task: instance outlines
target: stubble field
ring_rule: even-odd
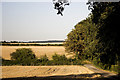
[[[102,76],[98,74],[97,74],[93,71],[84,66],[76,65],[69,65],[53,66],[21,66],[17,65],[15,66],[2,66],[1,68],[2,70],[2,74],[0,74],[1,75],[0,78],[4,78],[6,80],[9,78],[15,78],[15,80],[19,77],[20,79],[21,80],[21,78],[28,77],[26,78],[34,77],[32,78],[36,77],[41,78],[39,77],[60,76],[68,77],[72,78],[70,77],[81,78],[94,78]],[[74,55],[69,55],[69,54],[65,52],[65,48],[62,46],[1,46],[2,48],[2,57],[5,59],[10,59],[10,54],[16,50],[16,49],[21,48],[31,48],[35,54],[38,58],[41,56],[46,54],[47,55],[50,60],[52,56],[52,55],[56,54],[54,53],[61,55],[65,54],[68,58],[69,57]],[[70,76],[71,75],[73,76]]]
[[[7,78],[5,79],[10,78],[25,77],[35,77],[33,76],[39,77],[54,76],[60,76],[64,75],[63,76],[71,75],[90,74],[88,75],[94,74],[94,72],[83,66],[71,65],[54,66],[21,66],[18,65],[14,66],[2,66],[2,76],[0,78]],[[54,55],[55,53],[61,55],[65,54],[68,58],[69,57],[73,55],[67,55],[69,54],[65,52],[65,48],[62,46],[1,46],[2,48],[2,56],[5,60],[6,59],[10,60],[10,54],[16,50],[16,49],[21,48],[31,48],[35,54],[38,58],[41,56],[46,54],[50,60],[53,54]],[[95,76],[90,76],[93,77]]]
[[[2,46],[2,58],[9,60],[11,59],[10,56],[11,53],[15,51],[17,50],[15,49],[22,48],[31,48],[35,55],[39,58],[41,58],[39,57],[46,54],[50,60],[52,57],[52,55],[56,54],[54,53],[61,55],[65,54],[68,58],[70,56],[72,55],[67,55],[69,54],[65,52],[65,48],[62,46]]]
[[[8,78],[23,77],[35,77],[33,76],[39,77],[54,76],[60,76],[65,75],[63,76],[68,75],[76,75],[85,74],[89,74],[89,75],[94,73],[94,72],[83,66],[76,66],[68,65],[70,66],[63,65],[65,66],[2,66],[2,78]],[[94,77],[96,76],[92,76],[90,77]]]

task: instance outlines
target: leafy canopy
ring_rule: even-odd
[[[32,60],[36,59],[36,57],[32,50],[29,48],[19,48],[21,49],[16,49],[16,51],[10,54],[12,60],[15,60],[21,62],[28,62]]]

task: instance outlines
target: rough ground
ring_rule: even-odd
[[[83,66],[74,66],[70,65],[68,66],[2,66],[2,78],[7,78],[22,77],[35,77],[33,76],[38,77],[53,76],[59,76],[68,75],[72,75],[87,74],[93,74],[94,72]],[[93,77],[98,77],[96,76],[90,76]]]
[[[83,66],[72,65],[56,66],[2,66],[2,77],[3,79],[1,80],[120,80],[120,76],[119,76],[116,74],[102,70],[97,68],[90,64],[86,64]]]

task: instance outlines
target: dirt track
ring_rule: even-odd
[[[84,66],[96,73],[100,73],[102,77],[106,77],[115,76],[117,74],[110,72],[100,69],[97,68],[91,64],[85,64]]]
[[[70,65],[68,66],[2,66],[2,78],[7,78],[22,77],[34,77],[34,76],[38,77],[53,76],[59,76],[68,75],[72,75],[87,74],[93,74],[94,72],[83,66],[74,66]],[[91,76],[94,77],[96,76]],[[98,76],[99,78],[99,75]]]

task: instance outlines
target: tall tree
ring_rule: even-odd
[[[80,22],[76,25],[75,26],[73,30],[67,35],[67,40],[66,38],[65,45],[66,51],[71,52],[76,54],[77,58],[81,59],[86,58],[92,58],[93,56],[93,54],[92,54],[94,51],[95,47],[97,43],[97,41],[95,37],[96,37],[97,33],[97,29],[95,25],[93,23],[92,25],[91,17],[87,18],[87,19]]]
[[[93,10],[92,11],[93,16],[92,21],[94,23],[97,25],[98,25],[99,29],[97,37],[100,39],[99,42],[99,44],[102,46],[99,46],[99,53],[101,53],[100,55],[100,59],[103,64],[108,64],[109,67],[111,67],[111,65],[118,64],[120,61],[120,37],[119,39],[120,34],[119,27],[120,23],[119,18],[120,20],[120,2],[91,2],[87,3],[89,4],[89,9]]]

